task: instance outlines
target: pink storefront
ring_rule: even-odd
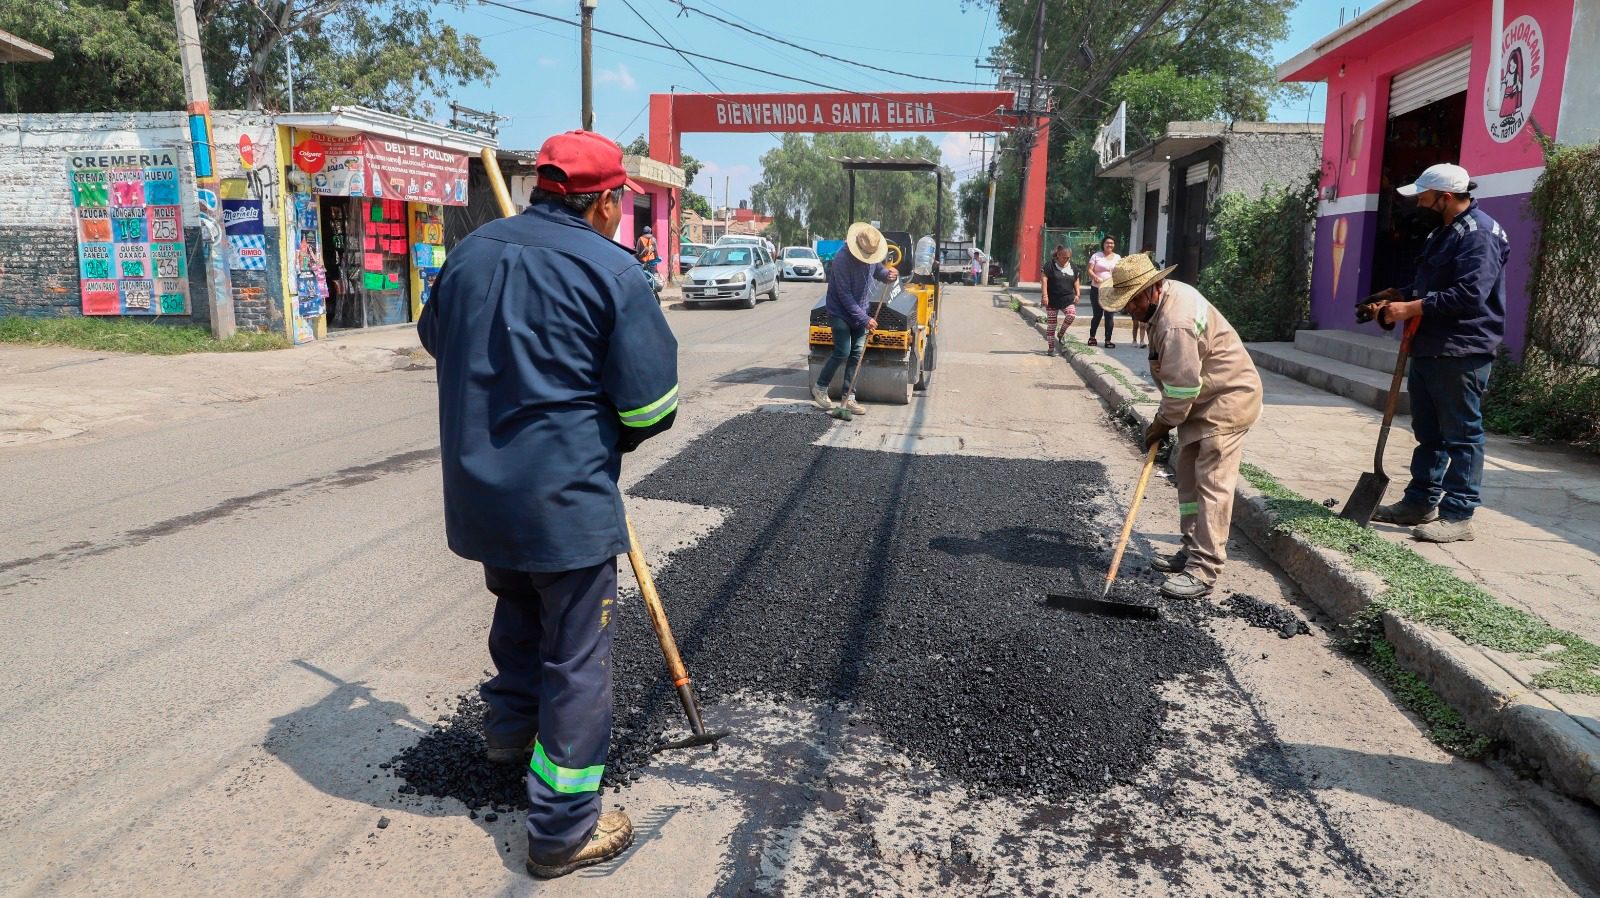
[[[1538,231],[1527,210],[1527,198],[1544,165],[1535,128],[1563,143],[1589,143],[1600,138],[1600,0],[1389,0],[1350,22],[1280,67],[1281,81],[1326,82],[1327,94],[1311,315],[1317,328],[1377,331],[1376,325],[1357,326],[1353,313],[1357,299],[1385,287],[1409,285],[1426,234],[1436,223],[1394,192],[1436,162],[1458,162],[1473,175],[1481,207],[1507,230],[1513,247],[1507,270],[1507,344],[1519,353],[1525,340],[1530,262]],[[1497,68],[1492,37],[1496,18],[1502,23]]]

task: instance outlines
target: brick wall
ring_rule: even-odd
[[[191,316],[167,316],[165,321],[210,325],[204,245],[201,240],[186,116],[183,112],[0,115],[0,315],[81,315],[77,275],[77,240],[65,159],[70,152],[144,147],[177,149],[190,289]],[[247,179],[250,195],[262,198],[269,248],[267,273],[233,272],[234,277],[246,276],[236,288],[235,315],[241,327],[283,330],[281,268],[276,242],[280,180],[275,168],[275,127],[269,115],[237,111],[213,112],[213,135],[217,145],[215,166],[221,179]],[[256,168],[247,172],[236,148],[241,134],[249,134],[255,145]]]

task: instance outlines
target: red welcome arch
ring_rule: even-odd
[[[650,151],[653,158],[675,165],[681,164],[681,134],[686,133],[737,132],[851,132],[974,131],[1007,130],[1032,121],[1037,137],[1033,144],[1017,232],[1019,280],[1038,281],[1040,270],[1040,236],[1043,223],[1049,128],[1046,119],[1012,113],[1015,96],[1010,92],[941,92],[937,93],[895,93],[871,95],[848,93],[678,94],[652,94],[650,100]],[[681,229],[679,191],[671,191],[674,226]],[[669,270],[676,270],[677,245],[663,245]]]

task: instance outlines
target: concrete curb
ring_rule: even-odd
[[[1560,699],[1537,690],[1506,669],[1490,654],[1451,635],[1387,612],[1383,618],[1384,630],[1400,664],[1418,675],[1475,729],[1510,746],[1525,763],[1539,771],[1545,782],[1566,794],[1600,807],[1600,737],[1554,703]],[[1378,576],[1353,568],[1339,553],[1314,545],[1298,535],[1278,530],[1265,496],[1242,479],[1237,488],[1233,523],[1292,577],[1304,593],[1336,621],[1343,624],[1372,605],[1386,587]],[[1066,357],[1073,368],[1104,402],[1148,426],[1151,406],[1139,400],[1155,399],[1154,391],[1135,393],[1095,364],[1106,364],[1106,355],[1094,352]],[[1020,316],[1039,331],[1042,312],[1021,296]],[[1600,871],[1600,846],[1586,845],[1584,861],[1593,870]]]

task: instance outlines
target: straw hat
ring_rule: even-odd
[[[863,263],[872,264],[882,262],[888,255],[888,245],[881,232],[870,224],[863,222],[856,222],[849,227],[845,242],[850,254]]]
[[[1111,281],[1111,292],[1109,298],[1103,290],[1100,299],[1100,306],[1108,312],[1119,312],[1136,296],[1153,283],[1165,279],[1176,269],[1176,265],[1157,270],[1150,254],[1142,253],[1123,257],[1114,268]]]

